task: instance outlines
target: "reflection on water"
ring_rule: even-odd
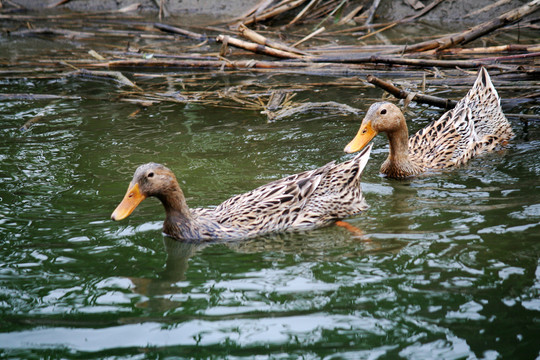
[[[143,296],[143,301],[135,305],[151,312],[164,312],[180,307],[187,296],[182,293],[182,289],[189,286],[190,280],[186,275],[191,257],[200,255],[198,253],[212,251],[207,247],[217,247],[219,251],[226,251],[236,257],[264,253],[279,255],[288,254],[294,254],[298,256],[307,256],[318,260],[333,261],[376,253],[395,253],[405,245],[404,241],[394,242],[388,242],[372,241],[364,236],[360,237],[346,230],[327,229],[316,231],[312,234],[301,236],[297,234],[278,234],[250,240],[226,243],[201,244],[178,241],[164,236],[164,248],[167,255],[164,269],[154,278],[138,278],[130,277],[132,291]],[[269,288],[275,286],[272,279],[279,278],[286,283],[291,282],[286,288],[276,290],[290,292],[311,291],[317,288],[311,281],[299,280],[296,275],[287,280],[287,276],[282,272],[272,275],[265,270],[261,272],[248,272],[245,277],[239,278],[237,286],[231,286],[237,289],[248,288],[259,291],[264,283],[270,281],[267,285]],[[241,312],[262,311],[261,304],[257,303],[250,307],[243,307]],[[230,285],[211,280],[214,289]],[[307,235],[313,240],[307,243],[304,239]]]
[[[348,157],[340,151],[358,126],[359,118],[317,114],[270,123],[253,111],[166,103],[146,108],[133,117],[137,105],[93,100],[89,95],[118,91],[111,85],[87,81],[83,86],[72,78],[62,85],[80,94],[82,99],[56,102],[26,132],[19,129],[49,104],[22,100],[1,102],[0,145],[0,260],[0,347],[8,357],[88,357],[170,356],[251,358],[256,355],[280,358],[533,358],[538,355],[538,324],[540,308],[540,265],[539,261],[540,199],[537,180],[540,173],[540,130],[538,124],[512,123],[518,136],[507,150],[482,157],[457,170],[428,174],[413,180],[395,181],[381,177],[377,172],[388,151],[386,139],[376,138],[373,154],[363,177],[363,187],[370,209],[346,221],[363,233],[336,226],[303,233],[280,234],[240,242],[199,245],[180,242],[161,236],[163,209],[157,200],[146,200],[125,223],[112,223],[108,217],[122,196],[133,171],[141,162],[158,161],[174,169],[191,206],[210,206],[272,180]],[[0,82],[0,92],[46,91],[47,81],[33,80],[31,85],[22,81]],[[312,96],[323,101],[335,100],[335,87],[324,87]],[[414,131],[439,114],[428,108],[412,126]],[[366,109],[369,105],[351,94],[338,100]],[[305,78],[274,76],[271,81],[302,82]],[[214,78],[218,87],[235,81],[226,76]]]

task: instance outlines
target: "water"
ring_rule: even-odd
[[[18,78],[7,76],[0,81],[0,93],[62,93],[81,96],[80,100],[38,101],[18,100],[0,101],[0,185],[0,350],[5,358],[252,358],[360,359],[401,358],[489,359],[506,358],[531,359],[540,356],[540,235],[540,126],[511,119],[517,136],[508,149],[475,159],[461,168],[404,181],[384,179],[377,172],[388,151],[387,139],[379,135],[363,177],[363,188],[371,209],[347,222],[362,230],[362,235],[333,226],[309,232],[261,237],[246,241],[200,245],[179,243],[160,234],[164,210],[156,199],[148,199],[124,222],[113,222],[108,218],[122,197],[137,165],[151,161],[164,163],[175,172],[191,207],[216,205],[227,198],[283,176],[350,158],[341,151],[358,129],[360,118],[329,113],[309,113],[269,124],[257,110],[206,105],[202,103],[179,104],[166,102],[145,108],[116,99],[122,91],[110,81],[70,77]],[[181,80],[197,82],[200,90],[212,86],[219,90],[246,83],[295,87],[329,80],[311,76],[212,75],[184,72],[170,80],[169,87],[182,91]],[[381,92],[364,88],[343,88],[329,85],[299,89],[297,100],[338,101],[366,110]],[[416,118],[409,126],[414,132],[441,114],[438,110],[415,105],[406,116]],[[142,86],[160,88],[160,82],[128,73]],[[538,113],[538,104],[528,103],[508,111]],[[20,129],[24,122],[42,115],[26,132]],[[501,89],[502,98],[512,94]]]

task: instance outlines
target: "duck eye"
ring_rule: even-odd
[[[148,178],[152,178],[154,175],[153,171],[152,173],[151,171],[147,176]]]
[[[387,110],[386,109],[382,109],[380,112],[381,115],[383,115],[387,113]]]

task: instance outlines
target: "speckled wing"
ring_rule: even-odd
[[[269,183],[244,194],[238,195],[229,199],[213,210],[195,212],[212,218],[220,224],[234,228],[248,229],[248,236],[259,233],[276,232],[286,230],[310,229],[326,225],[338,219],[356,214],[368,208],[361,194],[360,181],[360,176],[369,158],[370,146],[349,161],[338,164],[331,162],[317,169],[300,173]]]
[[[266,210],[265,213],[271,212],[268,203],[263,204],[259,204],[264,198],[265,200],[280,198],[284,199],[284,192],[288,191],[290,185],[292,193],[294,187],[298,186],[299,181],[301,186],[307,184],[309,180],[313,181],[314,177],[323,173],[333,166],[335,162],[331,162],[319,168],[292,175],[263,185],[249,192],[237,195],[228,199],[216,207],[206,208],[199,208],[191,209],[192,214],[199,216],[210,217],[220,219],[220,222],[225,222],[231,217],[235,218],[246,213],[244,207],[262,206]]]
[[[303,210],[307,201],[312,195],[324,176],[334,165],[333,161],[317,169],[297,174],[266,184],[247,193],[230,198],[215,209],[212,215],[219,223],[233,227],[248,228],[249,233],[270,232],[276,232],[291,228],[294,221]]]
[[[196,216],[211,217],[216,208],[215,207],[212,207],[208,208],[194,208],[190,209],[191,213]]]
[[[425,169],[440,169],[458,165],[464,163],[471,157],[470,150],[478,140],[474,130],[474,123],[472,122],[470,109],[468,109],[460,102],[454,109],[447,112],[439,119],[430,124],[418,132],[409,139],[409,148],[411,160],[419,164]]]
[[[369,159],[372,144],[369,144],[365,149],[348,161],[335,165],[326,173],[321,182],[310,198],[304,209],[297,218],[294,225],[298,228],[309,228],[313,224],[326,224],[337,219],[341,219],[355,215],[367,209],[368,206],[363,196],[360,182],[362,173]]]
[[[500,106],[500,99],[487,71],[482,67],[473,86],[464,98],[459,101],[455,108],[447,112],[439,119],[430,124],[409,139],[409,148],[411,160],[420,165],[425,169],[439,169],[464,164],[474,156],[492,150],[498,145],[505,145],[514,135],[510,124],[504,115]]]

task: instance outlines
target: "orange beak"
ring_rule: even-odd
[[[146,197],[146,196],[140,193],[138,182],[136,184],[129,187],[121,203],[117,207],[111,215],[111,219],[117,221],[122,220],[129,216],[133,211]]]
[[[368,121],[364,124],[362,124],[357,134],[353,140],[345,147],[344,151],[347,153],[353,153],[358,151],[362,149],[379,133],[372,128],[371,121]]]

